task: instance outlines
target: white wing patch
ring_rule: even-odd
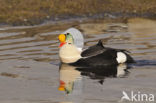
[[[126,54],[125,54],[122,52],[117,52],[117,58],[116,59],[118,63],[122,63],[126,62],[127,59]]]

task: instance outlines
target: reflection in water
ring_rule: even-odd
[[[81,79],[81,72],[76,70],[76,67],[65,64],[61,64],[60,67],[60,87],[58,88],[60,91],[64,91],[68,94],[72,92],[75,87],[76,89],[76,84],[78,84],[78,86],[81,81],[82,77]],[[79,83],[77,83],[78,81]]]
[[[58,89],[61,91],[65,91],[66,94],[74,93],[79,94],[82,92],[82,76],[87,76],[91,78],[92,79],[100,80],[99,81],[100,84],[103,84],[105,78],[108,77],[115,77],[113,78],[119,77],[123,77],[127,76],[128,72],[129,74],[128,69],[129,69],[127,65],[128,64],[123,64],[111,66],[106,66],[98,68],[89,68],[77,67],[66,64],[61,64],[60,67],[60,85]]]
[[[81,71],[81,75],[90,77],[92,79],[97,79],[102,80],[107,77],[124,77],[129,73],[127,69],[128,69],[127,65],[125,64],[121,64],[119,65],[105,66],[98,68],[75,68],[80,71]]]

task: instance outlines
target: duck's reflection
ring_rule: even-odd
[[[106,66],[95,68],[77,68],[75,69],[81,71],[81,75],[87,76],[91,78],[92,79],[104,79],[106,77],[124,77],[129,73],[127,69],[128,69],[127,65],[125,64],[122,64],[118,65]]]
[[[65,64],[61,64],[60,67],[60,85],[58,89],[61,91],[64,91],[68,94],[72,92],[75,87],[76,89],[76,85],[74,84],[78,84],[80,87],[79,83],[81,82],[81,72],[77,70],[76,71],[76,67]]]
[[[89,68],[77,67],[66,64],[60,64],[60,85],[58,89],[61,91],[65,91],[68,94],[73,92],[76,91],[76,93],[80,93],[82,90],[82,76],[87,76],[91,78],[91,79],[95,79],[99,80],[99,83],[102,84],[103,84],[104,79],[107,77],[123,77],[127,76],[129,72],[128,71],[129,67],[125,64],[116,65],[112,66],[108,66],[95,68]]]

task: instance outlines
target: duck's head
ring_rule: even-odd
[[[69,33],[65,34],[60,34],[58,37],[58,38],[60,42],[60,46],[58,47],[61,47],[65,44],[67,43],[72,44],[74,43],[73,36]]]

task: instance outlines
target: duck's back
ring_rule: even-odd
[[[97,44],[88,48],[89,49],[84,50],[81,54],[82,57],[88,57],[95,56],[102,53],[106,50],[103,45],[101,40],[99,40]]]

